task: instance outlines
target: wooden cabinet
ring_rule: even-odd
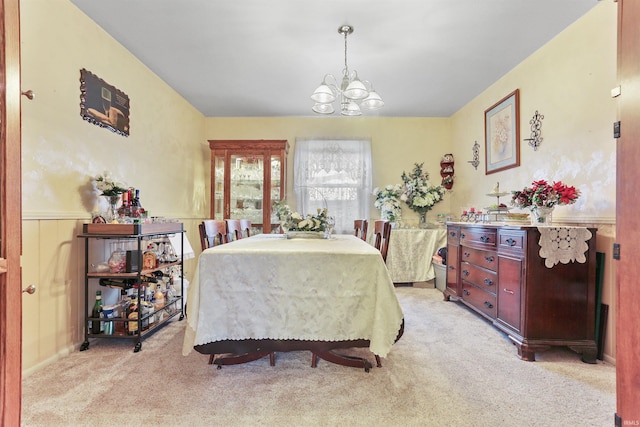
[[[278,222],[271,212],[272,203],[285,198],[286,163],[289,143],[285,140],[210,140],[211,158],[211,219],[250,219],[255,232],[269,233],[278,227]]]
[[[444,293],[445,299],[459,301],[491,321],[495,327],[506,333],[518,348],[518,355],[522,360],[535,361],[535,351],[543,351],[552,346],[567,346],[582,354],[583,362],[595,363],[597,348],[595,340],[595,229],[589,229],[592,236],[587,242],[586,262],[559,263],[549,268],[539,254],[540,233],[537,227],[523,227],[480,224],[450,223],[447,228],[448,246],[447,286]]]

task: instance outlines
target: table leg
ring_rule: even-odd
[[[222,365],[231,365],[247,363],[253,361],[257,360],[268,355],[270,359],[270,366],[275,366],[275,357],[274,352],[260,351],[258,352],[254,352],[242,354],[219,354],[216,358],[216,354],[211,354],[209,360],[209,364],[214,364],[218,366],[218,369],[220,369]]]
[[[362,368],[367,372],[371,369],[372,365],[369,361],[363,358],[359,357],[344,355],[337,354],[332,351],[320,351],[312,353],[312,367],[317,367],[317,359],[318,357],[326,361],[337,364],[342,366]]]

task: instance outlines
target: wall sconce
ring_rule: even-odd
[[[538,146],[539,147],[543,140],[541,136],[541,122],[544,118],[543,114],[542,116],[536,109],[534,116],[530,121],[531,129],[531,133],[530,138],[523,139],[528,142],[528,144],[533,147],[534,151],[537,151]]]
[[[472,148],[473,156],[473,160],[468,162],[472,164],[476,170],[480,162],[479,161],[479,149],[480,147],[476,140]]]

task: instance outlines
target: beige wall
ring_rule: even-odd
[[[130,185],[141,189],[142,204],[154,215],[179,218],[185,221],[190,241],[197,246],[197,230],[192,219],[206,217],[208,158],[208,149],[204,135],[204,118],[201,114],[67,0],[31,0],[21,2],[22,88],[35,91],[35,100],[22,102],[23,162],[23,283],[37,285],[36,294],[23,297],[23,367],[27,372],[67,352],[76,350],[83,339],[84,282],[81,274],[84,268],[83,241],[77,238],[82,223],[87,221],[97,199],[84,197],[89,177],[107,170]],[[84,67],[128,95],[131,103],[130,136],[124,137],[83,121],[80,115],[80,71]],[[188,275],[193,269],[193,262],[184,267]]]
[[[456,159],[456,190],[452,195],[452,209],[458,213],[463,206],[482,206],[490,200],[485,196],[499,180],[501,190],[516,190],[530,184],[535,179],[560,180],[581,189],[582,195],[576,204],[556,208],[553,220],[607,221],[612,223],[615,219],[615,144],[611,127],[616,117],[616,103],[609,93],[616,85],[616,3],[603,1],[578,21],[524,61],[452,116],[452,151]],[[519,167],[485,176],[484,137],[484,111],[516,89],[520,91],[521,162]],[[545,117],[542,121],[542,143],[536,152],[524,139],[531,136],[530,122],[536,110]],[[476,140],[481,146],[480,165],[476,171],[467,161],[472,159],[472,147]]]
[[[24,297],[23,367],[26,375],[70,351],[76,351],[82,340],[84,294],[82,241],[76,237],[94,205],[83,198],[83,189],[89,177],[106,170],[141,190],[142,202],[152,214],[183,219],[191,243],[198,250],[196,221],[209,215],[209,139],[288,139],[290,146],[287,194],[292,194],[292,162],[296,137],[371,137],[374,161],[374,187],[400,182],[401,172],[410,170],[414,162],[424,162],[434,181],[439,181],[439,160],[444,153],[453,153],[456,160],[456,184],[432,213],[458,213],[461,207],[491,203],[485,195],[498,180],[502,189],[518,189],[538,177],[561,179],[580,188],[584,192],[578,204],[557,209],[554,219],[599,226],[598,251],[609,251],[614,234],[615,200],[615,148],[610,129],[615,117],[615,104],[608,95],[615,82],[615,3],[604,2],[449,118],[205,118],[67,0],[30,0],[21,4],[23,89],[33,89],[37,99],[23,102],[23,283],[39,286],[37,294]],[[521,167],[485,176],[483,163],[475,170],[469,163],[474,140],[483,145],[483,110],[517,87],[521,90],[521,118],[522,138],[528,137],[528,122],[536,109],[545,115],[542,127],[543,145],[535,152],[522,142]],[[131,134],[128,139],[83,121],[79,115],[79,70],[84,67],[127,94],[131,101]],[[610,306],[607,351],[608,360],[615,361],[612,320],[615,316],[613,269],[608,255],[604,299]],[[191,278],[195,262],[191,259],[185,267],[186,276]],[[407,221],[417,217],[407,209],[402,213]],[[372,206],[371,217],[377,219],[378,213]]]
[[[440,180],[439,163],[442,156],[447,153],[450,139],[450,120],[446,118],[383,118],[361,117],[357,118],[335,117],[319,117],[315,118],[206,118],[206,139],[288,139],[290,146],[288,159],[287,198],[290,200],[295,198],[293,190],[293,160],[296,138],[370,138],[372,146],[373,168],[373,187],[402,182],[400,176],[403,170],[409,172],[415,162],[424,162],[425,169],[430,172],[431,179]],[[418,221],[416,214],[407,208],[402,211],[405,221]],[[445,200],[434,208],[434,214],[448,211],[448,195]],[[379,218],[379,213],[372,204],[370,218]]]

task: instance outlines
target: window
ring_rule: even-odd
[[[294,157],[294,189],[296,193],[298,210],[303,213],[315,213],[318,208],[326,207],[335,220],[335,233],[348,234],[353,232],[353,221],[357,219],[368,218],[372,185],[371,140],[339,140],[297,139]]]

